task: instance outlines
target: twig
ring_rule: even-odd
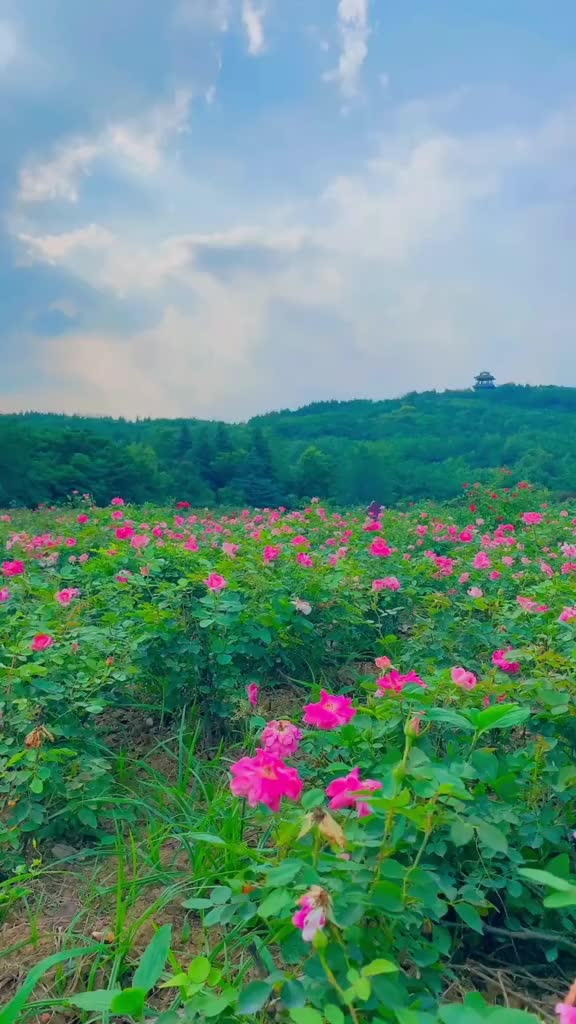
[[[483,929],[486,933],[493,934],[508,938],[512,940],[535,941],[554,943],[572,951],[576,954],[576,943],[559,934],[535,930],[523,929],[515,931],[500,927],[488,925],[483,923]],[[444,922],[444,926],[453,929],[461,928],[461,924],[457,922]]]

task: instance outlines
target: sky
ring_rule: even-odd
[[[499,381],[576,385],[576,9],[574,0],[233,0],[0,0],[0,412],[33,409],[119,416],[190,416],[240,420],[261,412],[332,398],[385,398],[416,390],[468,387],[478,371],[489,368]]]

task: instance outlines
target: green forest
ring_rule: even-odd
[[[64,501],[73,491],[89,492],[97,503],[106,503],[117,494],[132,502],[184,500],[194,505],[290,505],[314,495],[347,504],[376,500],[389,504],[428,497],[446,500],[460,493],[463,481],[489,482],[502,467],[508,467],[516,479],[527,479],[563,496],[576,492],[576,388],[506,385],[487,392],[461,391],[410,393],[396,400],[319,401],[294,411],[284,410],[255,417],[247,423],[231,424],[193,419],[145,419],[134,421],[28,412],[0,416],[0,505],[6,508]]]

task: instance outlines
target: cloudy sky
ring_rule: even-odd
[[[115,415],[210,416],[232,419],[322,398],[385,397],[416,389],[467,386],[479,369],[490,368],[501,381],[576,384],[576,4],[571,0],[150,0],[0,0],[0,411],[28,408]]]

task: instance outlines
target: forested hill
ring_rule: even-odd
[[[482,394],[471,391],[414,393],[395,400],[314,403],[298,410],[270,413],[236,425],[190,419],[133,421],[35,413],[0,415],[0,506],[29,505],[62,500],[74,490],[89,491],[99,504],[118,494],[134,502],[150,500],[186,500],[194,504],[287,504],[312,494],[346,503],[365,502],[375,498],[385,503],[429,497],[448,498],[460,492],[463,480],[489,481],[503,465],[518,479],[525,478],[565,495],[576,493],[576,388],[504,386]]]

